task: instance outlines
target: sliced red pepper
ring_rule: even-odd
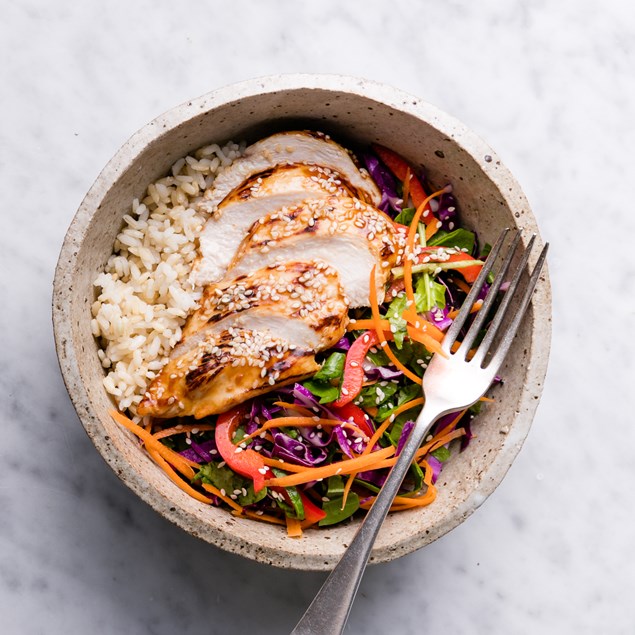
[[[370,349],[374,346],[378,345],[379,341],[376,331],[367,331],[355,340],[351,346],[346,356],[344,372],[340,392],[340,396],[337,400],[333,402],[333,406],[340,407],[354,400],[361,390],[364,380],[363,362]]]
[[[264,480],[268,475],[269,469],[265,465],[261,456],[252,449],[243,449],[234,444],[233,436],[237,428],[243,421],[247,412],[245,405],[240,405],[218,416],[215,432],[215,439],[218,450],[223,459],[233,471],[253,480],[255,493],[259,491],[264,487]]]
[[[373,143],[372,148],[382,161],[388,168],[399,180],[404,182],[409,168],[411,173],[410,188],[410,194],[415,208],[418,208],[421,204],[428,196],[426,192],[412,167],[399,155],[393,151],[383,146]],[[437,220],[434,216],[428,203],[426,207],[428,213],[423,215],[423,220],[426,225]],[[405,200],[403,204],[408,204]]]
[[[484,265],[476,265],[472,266],[466,267],[455,270],[469,283],[474,283],[476,280],[483,266]],[[465,253],[455,253],[450,256],[449,261],[452,262],[456,262],[470,260],[477,260],[470,255]]]
[[[358,406],[353,403],[348,403],[340,407],[335,407],[331,408],[333,412],[344,420],[353,422],[356,426],[362,430],[367,437],[371,437],[373,435],[374,431],[365,412]]]
[[[316,505],[302,492],[298,492],[303,504],[305,515],[303,523],[303,527],[315,524],[326,517],[326,512]]]

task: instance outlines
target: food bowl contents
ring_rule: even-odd
[[[140,438],[148,452],[176,484],[203,503],[229,507],[234,514],[285,525],[290,536],[299,536],[306,527],[336,524],[371,506],[422,407],[421,383],[426,367],[481,269],[489,246],[479,247],[475,233],[458,225],[458,206],[448,185],[433,193],[420,170],[386,147],[374,146],[362,154],[364,168],[351,153],[325,135],[312,132],[277,133],[246,148],[235,144],[209,146],[176,163],[170,175],[150,186],[142,203],[134,202],[105,271],[94,283],[102,290],[93,308],[93,331],[103,345],[99,355],[108,373],[103,383],[119,405],[114,418]],[[430,504],[436,496],[435,482],[456,438],[465,446],[470,437],[470,422],[480,405],[440,419],[418,454],[391,509],[400,510]]]

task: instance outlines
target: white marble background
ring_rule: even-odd
[[[608,0],[395,2],[369,1],[169,2],[165,0],[56,2],[3,0],[0,15],[1,328],[0,531],[0,631],[4,634],[284,634],[291,629],[324,576],[275,570],[220,551],[186,535],[139,502],[112,474],[88,441],[68,399],[58,371],[52,339],[50,300],[54,264],[66,229],[85,192],[108,159],[133,132],[166,109],[225,84],[254,76],[284,72],[327,72],[362,76],[393,84],[434,103],[470,125],[497,150],[525,188],[545,238],[553,242],[550,263],[554,295],[553,353],[545,393],[529,439],[503,484],[473,518],[436,543],[402,560],[368,570],[346,633],[622,634],[635,632],[633,555],[635,551],[635,424],[632,413],[635,301],[633,158],[635,143],[635,14],[631,3]]]

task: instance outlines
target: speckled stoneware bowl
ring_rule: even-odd
[[[192,534],[226,550],[281,567],[308,570],[332,569],[351,539],[360,521],[338,527],[307,531],[302,539],[289,539],[283,528],[232,516],[226,511],[201,504],[178,489],[138,446],[130,434],[112,421],[107,412],[113,405],[102,384],[104,375],[90,327],[90,308],[94,298],[93,280],[105,265],[132,199],[141,195],[149,183],[166,174],[175,160],[207,143],[246,139],[251,142],[274,130],[308,128],[323,130],[349,146],[379,142],[396,150],[413,163],[424,165],[433,185],[453,184],[465,225],[478,230],[480,238],[492,242],[504,226],[524,229],[524,241],[538,229],[521,187],[488,146],[461,123],[422,100],[385,85],[344,76],[288,75],[252,80],[223,88],[170,110],[135,133],[106,166],[83,201],[66,235],[55,277],[53,312],[57,352],[66,385],[80,419],[94,445],[123,482],[159,513]],[[526,438],[541,394],[550,345],[551,303],[548,275],[545,270],[527,318],[503,369],[505,384],[497,389],[496,403],[490,404],[475,425],[477,436],[464,453],[454,456],[444,469],[436,501],[430,507],[389,515],[372,552],[371,562],[388,561],[418,549],[450,531],[477,509],[500,483]]]

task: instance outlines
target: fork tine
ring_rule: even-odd
[[[535,233],[531,238],[519,263],[513,275],[512,279],[503,299],[497,311],[488,327],[486,335],[479,346],[476,353],[473,358],[474,363],[481,365],[498,331],[513,297],[527,263],[536,238]]]
[[[477,314],[461,344],[456,354],[465,357],[472,346],[486,317],[493,303],[517,249],[521,237],[521,233],[517,232],[509,248],[506,256],[501,268],[498,272],[494,281],[481,308]]]
[[[442,346],[445,351],[449,352],[451,348],[466,320],[474,303],[484,284],[489,273],[492,268],[508,232],[510,228],[505,228],[501,233],[485,262],[480,273],[463,303],[459,312],[443,339]]]
[[[546,243],[536,263],[536,265],[532,273],[520,305],[517,310],[512,322],[507,330],[494,355],[491,361],[488,365],[488,369],[495,371],[500,367],[510,347],[524,315],[530,303],[533,292],[545,261],[549,245],[549,243]]]

